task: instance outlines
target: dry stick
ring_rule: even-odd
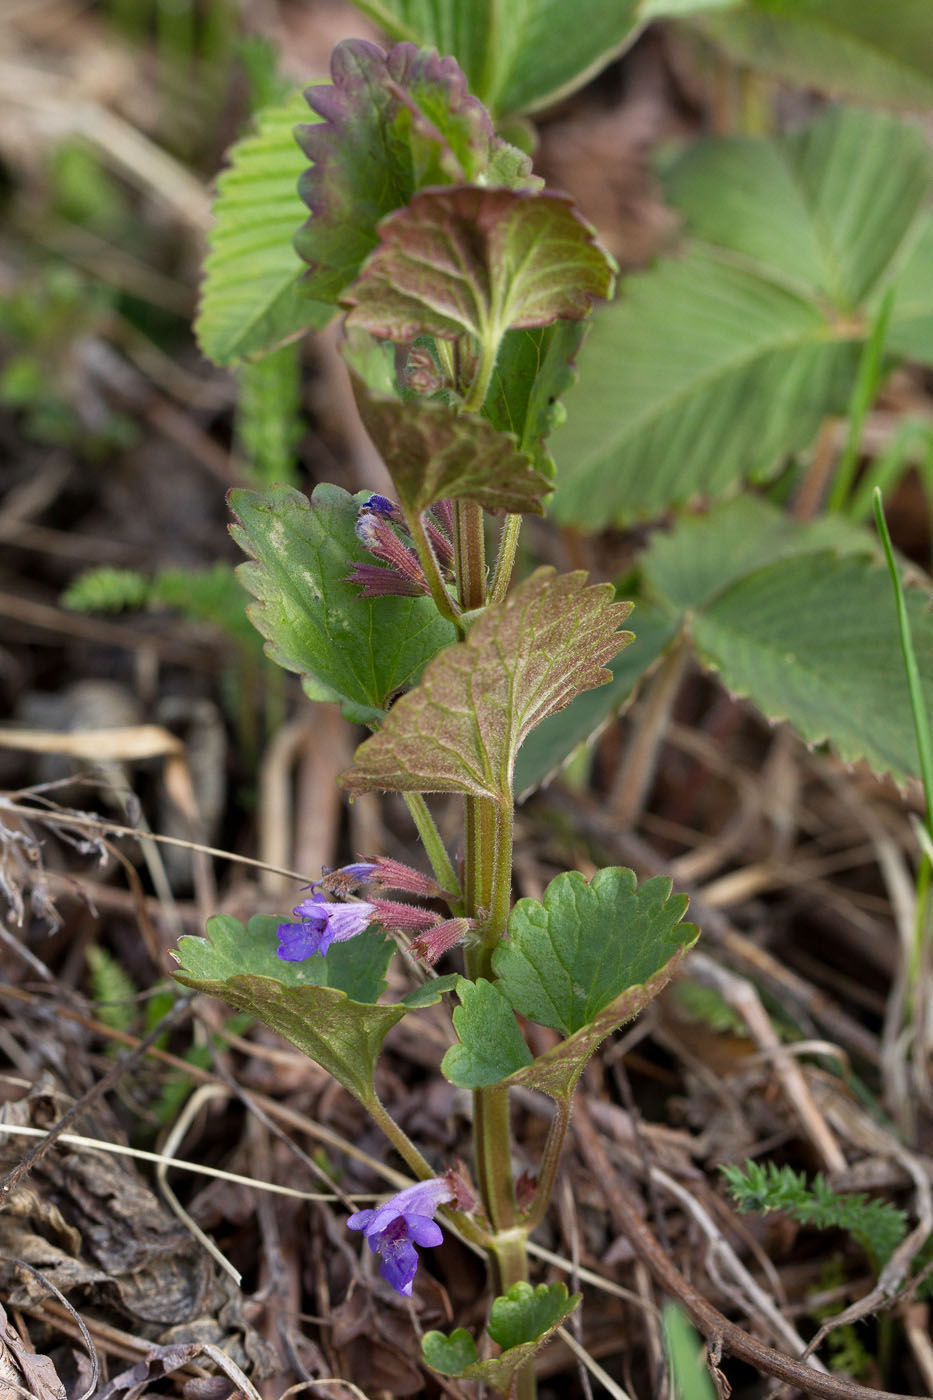
[[[67,1311],[77,1325],[86,1348],[91,1365],[91,1378],[89,1384],[80,1397],[80,1400],[87,1400],[96,1390],[100,1374],[100,1360],[90,1332],[81,1317],[56,1286],[46,1276],[25,1260],[18,1258],[13,1261],[14,1267],[27,1271],[49,1291]]]
[[[814,1101],[800,1066],[792,1056],[787,1054],[768,1017],[752,983],[720,967],[705,954],[694,952],[690,960],[690,976],[702,985],[712,986],[741,1017],[761,1050],[767,1052],[783,1089],[787,1103],[796,1114],[804,1131],[821,1159],[823,1168],[831,1174],[840,1174],[847,1169],[847,1161],[834,1136]]]
[[[585,1102],[581,1098],[576,1109],[574,1128],[581,1152],[595,1178],[602,1185],[615,1229],[623,1234],[666,1292],[679,1301],[694,1323],[712,1346],[742,1359],[760,1371],[796,1386],[805,1393],[833,1400],[918,1400],[914,1397],[870,1389],[836,1376],[818,1373],[809,1366],[763,1344],[730,1321],[707,1301],[676,1268],[640,1215],[640,1204],[636,1196],[617,1178],[605,1147],[591,1121]]]
[[[164,1033],[175,1026],[188,1012],[195,998],[195,993],[187,993],[175,1005],[133,1049],[119,1059],[112,1069],[73,1104],[49,1130],[45,1137],[0,1182],[0,1194],[9,1195],[48,1151],[57,1138],[94,1102],[113,1087],[134,1063],[140,1060]],[[59,1014],[68,1015],[64,1010]]]

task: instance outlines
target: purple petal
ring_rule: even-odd
[[[325,953],[333,938],[326,924],[322,928],[312,921],[307,920],[300,923],[284,923],[277,926],[279,945],[277,956],[282,960],[294,962],[304,961],[316,953]]]
[[[418,1254],[407,1238],[402,1238],[387,1245],[382,1249],[382,1262],[379,1270],[381,1277],[400,1294],[411,1297],[412,1292],[412,1284],[418,1265]]]
[[[423,1216],[406,1214],[404,1218],[408,1229],[409,1238],[416,1244],[426,1247],[434,1247],[443,1243],[443,1233],[440,1226],[433,1219]]]
[[[355,1230],[363,1230],[372,1218],[375,1213],[374,1209],[364,1209],[348,1218],[346,1223],[348,1228]]]
[[[322,907],[327,910],[328,930],[331,942],[341,942],[349,940],[363,932],[373,920],[374,905],[360,901],[352,904],[328,904]]]

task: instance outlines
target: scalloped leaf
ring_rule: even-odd
[[[496,430],[486,419],[467,413],[455,414],[443,403],[417,398],[402,402],[397,398],[371,393],[357,376],[351,375],[357,406],[364,425],[392,477],[400,503],[408,516],[418,516],[432,503],[446,499],[470,499],[490,511],[543,513],[542,495],[549,489],[549,480],[534,468],[530,455],[516,449],[516,438]]]
[[[529,898],[518,900],[509,918],[509,937],[497,947],[492,964],[515,1011],[568,1037],[593,1021],[599,1012],[630,988],[641,986],[699,934],[694,925],[681,923],[688,904],[686,895],[671,895],[671,881],[658,876],[638,886],[634,872],[623,867],[607,867],[596,872],[589,883],[577,870],[561,874],[549,883],[540,902]]]
[[[899,0],[896,5],[879,4],[877,0],[781,0],[752,0],[721,15],[699,15],[693,23],[740,63],[773,74],[797,86],[812,87],[829,95],[910,108],[933,106],[933,15],[927,0]]]
[[[402,1000],[401,1004],[407,1009],[418,1009],[433,1005],[441,1001],[444,995],[454,990],[459,979],[458,974],[454,973],[430,979],[418,987],[409,992]]]
[[[325,957],[316,955],[301,963],[286,963],[276,957],[278,918],[254,917],[247,928],[231,916],[219,916],[207,921],[207,938],[183,937],[178,944],[179,971],[172,975],[183,985],[219,998],[238,1009],[245,1010],[318,1063],[364,1104],[373,1101],[373,1072],[385,1035],[405,1014],[406,1006],[377,1006],[374,999],[386,988],[385,972],[396,948],[384,934],[367,932],[347,943],[333,945]]]
[[[543,442],[564,416],[563,405],[556,402],[576,378],[575,358],[588,327],[584,322],[558,321],[546,327],[508,331],[501,342],[491,383],[483,408],[483,414],[498,430],[515,434],[521,449],[532,456],[535,467],[551,480],[555,472],[554,463]]]
[[[582,1294],[569,1295],[563,1283],[532,1285],[523,1281],[512,1284],[507,1293],[493,1300],[487,1332],[503,1349],[499,1356],[478,1362],[475,1344],[466,1329],[458,1329],[448,1337],[437,1331],[428,1332],[422,1340],[422,1353],[425,1363],[442,1374],[486,1383],[502,1396],[508,1394],[516,1371],[540,1350],[581,1301]]]
[[[881,297],[890,284],[896,291],[887,344],[914,352],[933,351],[932,240],[922,240],[931,161],[920,134],[882,114],[839,109],[824,114],[807,129],[768,141],[733,139],[700,143],[668,172],[669,188],[695,234],[680,259],[664,259],[648,272],[626,279],[621,300],[597,315],[581,357],[583,374],[566,396],[567,423],[556,430],[550,447],[560,467],[552,509],[556,519],[590,529],[652,517],[696,496],[722,494],[741,479],[764,479],[810,442],[828,413],[846,412],[860,352]],[[901,276],[911,284],[901,296]]]
[[[571,1092],[589,1056],[612,1030],[638,1014],[665,986],[678,962],[698,938],[696,926],[682,921],[687,899],[671,894],[671,881],[658,877],[637,885],[634,872],[617,866],[598,871],[589,884],[578,871],[559,876],[548,885],[542,901],[520,899],[510,915],[509,934],[492,955],[497,982],[461,982],[456,988],[462,1004],[452,1018],[461,1043],[446,1052],[441,1071],[453,1084],[473,1089],[504,1081],[532,1085],[560,1099]],[[511,1011],[558,1030],[567,1039],[532,1061]]]
[[[308,89],[307,101],[321,123],[298,127],[297,139],[313,166],[302,175],[299,190],[312,215],[295,238],[295,247],[311,268],[305,280],[308,294],[335,303],[377,243],[377,226],[386,214],[407,205],[418,188],[481,180],[494,163],[498,182],[528,188],[539,188],[541,181],[530,175],[530,160],[496,137],[484,106],[467,92],[466,79],[454,59],[401,42],[388,52],[365,40],[347,39],[336,46],[331,63],[333,85]]]
[[[533,1064],[533,1058],[523,1038],[510,1003],[501,986],[482,978],[475,981],[460,977],[456,989],[461,1005],[453,1010],[452,1021],[461,1043],[447,1049],[440,1068],[448,1081],[460,1087],[474,1089],[497,1084]]]
[[[421,792],[458,791],[510,804],[515,756],[524,738],[537,724],[566,705],[577,694],[610,679],[604,664],[631,640],[631,634],[616,630],[629,613],[630,604],[614,602],[612,585],[586,585],[584,572],[557,576],[552,568],[538,569],[501,603],[485,608],[463,641],[448,649],[427,666],[420,684],[394,704],[377,734],[357,748],[354,767],[340,780],[352,791],[380,789]]]
[[[356,537],[354,527],[364,492],[356,499],[336,486],[320,485],[310,500],[292,488],[277,485],[261,493],[233,490],[228,499],[238,519],[230,532],[252,560],[237,570],[242,583],[258,601],[247,610],[255,626],[267,640],[266,651],[281,667],[301,674],[305,690],[312,700],[338,701],[350,722],[377,724],[395,692],[417,680],[428,660],[455,639],[455,628],[439,616],[429,597],[360,599],[358,587],[345,581],[351,562],[373,562]]]
[[[467,332],[493,357],[508,328],[540,327],[559,319],[578,320],[588,315],[594,300],[611,295],[615,267],[567,196],[468,186],[419,192],[407,207],[388,216],[379,227],[379,244],[342,300],[352,308],[346,320],[385,340],[408,341],[423,333],[450,339]]]
[[[292,247],[292,237],[305,212],[296,188],[305,161],[293,138],[294,123],[308,111],[299,93],[286,101],[259,113],[255,131],[231,147],[228,167],[218,178],[200,305],[194,329],[203,354],[216,363],[225,366],[265,354],[310,329],[320,329],[334,314],[333,308],[310,300],[299,284],[305,268]]]

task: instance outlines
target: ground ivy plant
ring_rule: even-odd
[[[311,214],[294,242],[310,270],[295,278],[288,247],[261,316],[241,325],[249,229],[265,253],[282,211],[238,196],[237,156],[224,179],[201,319],[202,345],[222,343],[266,352],[329,314],[343,314],[343,347],[361,417],[395,484],[392,498],[320,485],[309,500],[290,486],[231,493],[235,537],[248,557],[239,574],[255,600],[249,612],[273,660],[301,676],[310,699],[340,703],[346,718],[371,730],[342,781],[348,793],[389,790],[405,795],[431,873],[372,853],[311,883],[289,916],[215,917],[203,938],[181,940],[179,981],[252,1013],[329,1071],[371,1114],[412,1173],[414,1184],[346,1221],[374,1253],[385,1284],[411,1297],[420,1249],[440,1244],[445,1223],[487,1254],[494,1293],[485,1342],[459,1329],[423,1338],[426,1365],[524,1400],[534,1395],[533,1355],[577,1304],[562,1284],[529,1284],[525,1242],[548,1208],[577,1081],[599,1043],[658,993],[698,934],[666,879],[638,882],[627,868],[559,874],[539,899],[511,899],[514,774],[519,747],[536,726],[611,676],[606,665],[633,639],[611,585],[541,567],[517,583],[512,575],[523,516],[542,513],[554,472],[546,444],[591,305],[611,293],[615,268],[568,198],[542,189],[525,154],[501,140],[454,60],[403,41],[386,53],[371,43],[348,40],[335,50],[331,83],[308,90],[312,120],[296,129],[308,166],[299,187]],[[439,1068],[450,1083],[473,1093],[473,1174],[427,1158],[394,1120],[377,1094],[378,1058],[391,1027],[442,999],[452,1003],[453,1043]],[[513,1177],[509,1090],[533,1086],[554,1100],[552,1123],[537,1173]],[[424,796],[433,793],[457,794],[464,804],[462,848],[447,852]],[[415,989],[399,1003],[385,1002],[389,962],[406,959]],[[487,560],[487,512],[499,521],[498,543]],[[257,159],[256,137],[240,148],[250,169]],[[534,1036],[531,1050],[527,1022],[552,1033]]]

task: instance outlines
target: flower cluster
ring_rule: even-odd
[[[399,862],[383,858],[367,861],[362,860],[324,874],[312,887],[313,893],[293,908],[298,920],[278,924],[278,957],[286,961],[301,962],[316,954],[325,955],[332,944],[354,938],[372,924],[386,931],[414,935],[411,951],[431,965],[446,951],[462,940],[472,927],[472,921],[460,918],[443,920],[435,911],[414,904],[378,898],[348,902],[330,902],[320,888],[343,895],[366,883],[430,898],[449,898],[436,881]]]
[[[368,598],[390,595],[416,597],[431,591],[406,527],[404,517],[398,506],[386,497],[373,493],[361,507],[355,529],[357,537],[380,564],[353,563],[344,581],[359,584],[363,590],[361,597]],[[425,531],[442,572],[452,569],[454,556],[452,541],[453,521],[451,502],[435,503],[424,515]]]

